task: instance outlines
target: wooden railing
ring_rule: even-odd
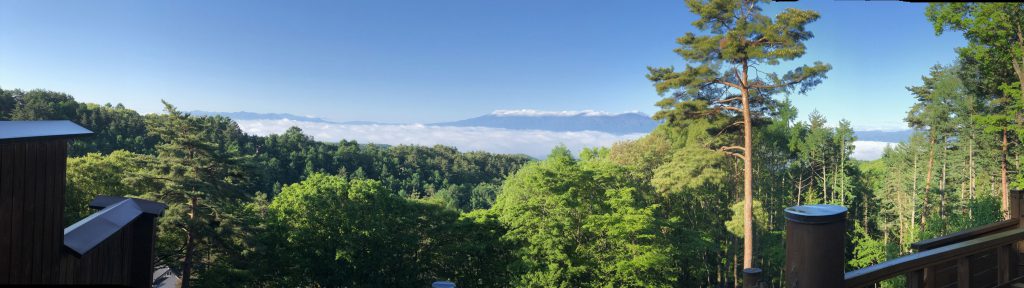
[[[911,245],[917,252],[854,271],[845,272],[845,257],[846,209],[840,206],[828,205],[809,205],[786,208],[787,223],[786,228],[786,287],[870,287],[882,281],[899,276],[905,276],[907,287],[1006,287],[1024,279],[1021,263],[1024,246],[1024,227],[1021,205],[1024,198],[1021,191],[1013,191],[1010,206],[1010,219],[944,236],[918,242]]]
[[[957,287],[990,287],[1009,282],[1011,278],[1010,268],[1011,245],[1024,239],[1024,229],[1016,228],[1010,230],[925,251],[908,255],[850,272],[845,274],[845,287],[864,287],[900,275],[906,275],[909,287],[945,287],[955,283]]]
[[[1008,230],[1019,227],[1019,219],[1010,219],[986,225],[935,238],[924,240],[911,244],[911,248],[918,251],[924,251],[976,238]]]

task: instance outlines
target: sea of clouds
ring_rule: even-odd
[[[637,111],[632,111],[620,113],[614,113],[602,111],[588,110],[578,110],[556,111],[549,111],[529,109],[517,109],[513,110],[495,110],[491,115],[507,117],[516,116],[536,117],[547,116],[569,117],[572,116],[614,116],[626,113],[640,113]]]
[[[310,122],[282,119],[278,120],[244,120],[236,121],[242,130],[248,133],[258,135],[281,134],[291,127],[298,127],[318,141],[336,142],[342,139],[355,140],[361,143],[370,143],[394,145],[413,144],[430,146],[439,145],[453,146],[462,151],[484,151],[496,153],[523,154],[538,158],[545,158],[554,146],[563,144],[575,153],[586,147],[607,147],[619,141],[637,139],[645,134],[637,134],[617,135],[603,132],[591,131],[580,131],[562,132],[538,130],[518,130],[482,127],[470,127],[436,126],[417,124],[389,125],[385,124],[337,124]]]
[[[519,130],[483,127],[470,127],[438,126],[415,124],[392,125],[386,124],[337,124],[278,119],[280,120],[236,120],[242,130],[248,133],[258,135],[281,134],[291,127],[298,127],[318,141],[336,142],[342,139],[355,140],[361,143],[371,143],[392,145],[411,144],[430,146],[443,145],[456,147],[461,151],[484,151],[496,153],[523,154],[538,158],[545,158],[554,146],[563,144],[575,153],[586,147],[609,147],[616,142],[636,139],[645,135],[640,133],[623,135],[618,135],[595,131],[575,131],[563,132],[539,130]],[[880,158],[885,148],[896,143],[872,141],[856,141],[853,158],[863,160],[872,160]]]
[[[874,141],[854,141],[855,148],[853,153],[852,158],[860,160],[875,160],[881,158],[885,148],[897,145],[898,143]]]

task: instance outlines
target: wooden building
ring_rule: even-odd
[[[155,218],[162,214],[167,205],[140,199],[101,196],[92,201],[89,206],[100,210],[84,219],[65,228],[64,213],[68,140],[93,133],[69,121],[0,121],[0,284],[62,284],[66,285],[97,284],[138,287],[151,287],[153,271],[153,250],[155,238]]]

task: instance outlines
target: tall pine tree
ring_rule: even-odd
[[[183,234],[184,242],[180,254],[171,257],[176,260],[181,259],[182,288],[190,287],[200,243],[214,237],[217,231],[213,231],[220,221],[220,207],[230,198],[240,195],[234,193],[242,175],[239,169],[239,159],[237,151],[214,141],[218,129],[208,126],[208,122],[179,111],[169,103],[164,102],[166,115],[151,119],[151,133],[160,138],[160,143],[156,147],[157,152],[156,163],[152,166],[151,177],[163,183],[162,188],[151,197],[161,202],[171,204],[167,217],[162,218],[162,231],[176,236],[183,236],[171,231],[180,230]]]
[[[759,0],[687,0],[689,11],[700,16],[692,25],[710,34],[697,36],[690,32],[676,40],[681,46],[674,51],[688,62],[683,71],[676,71],[674,67],[662,68],[649,67],[648,79],[654,82],[657,92],[662,95],[672,90],[671,96],[658,104],[666,109],[700,106],[705,107],[688,116],[693,117],[706,117],[707,113],[723,114],[736,120],[730,127],[740,125],[741,129],[724,129],[740,134],[738,143],[711,148],[742,160],[744,185],[743,193],[744,251],[743,268],[752,267],[754,254],[753,203],[753,122],[765,118],[773,101],[772,96],[781,93],[804,92],[820,83],[831,66],[820,62],[801,66],[780,75],[768,67],[801,57],[806,52],[804,43],[814,35],[804,27],[819,18],[818,12],[790,8],[783,11],[773,18],[763,14],[760,5],[768,2]]]

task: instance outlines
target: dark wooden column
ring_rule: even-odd
[[[845,247],[846,217],[847,209],[841,206],[831,205],[802,205],[785,209],[786,225],[786,261],[785,265],[786,287],[843,287],[845,270]]]
[[[762,282],[762,269],[758,268],[747,268],[743,270],[743,288],[754,288],[763,287],[759,284]]]
[[[1017,227],[1024,228],[1024,223],[1022,215],[1024,211],[1020,208],[1024,207],[1024,190],[1011,190],[1009,194],[1009,215],[1011,220],[1017,220],[1018,224]],[[1024,256],[1024,242],[1018,242],[1010,246],[1012,252],[1009,256],[1009,261],[1013,264],[1009,271],[1009,277],[1012,279],[1024,275]]]

